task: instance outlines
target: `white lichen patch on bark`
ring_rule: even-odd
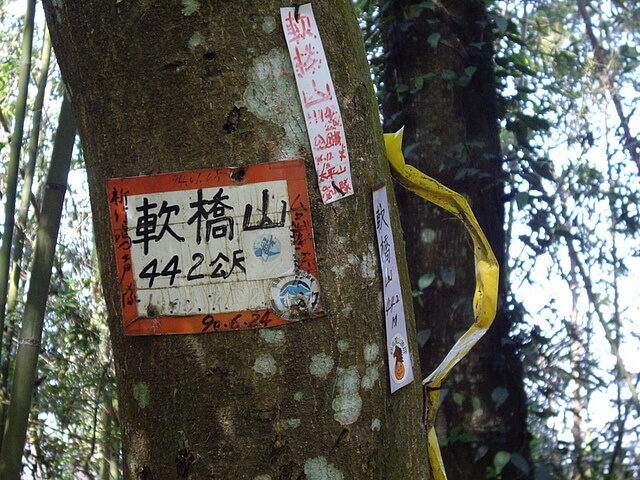
[[[282,420],[278,421],[277,430],[282,431],[289,429],[293,429],[298,428],[301,424],[301,419],[299,418],[289,418]]]
[[[306,460],[304,466],[304,473],[306,474],[307,480],[342,480],[344,477],[342,473],[332,464],[328,463],[326,457],[321,456]]]
[[[277,364],[275,358],[269,353],[258,355],[255,361],[253,366],[253,370],[264,377],[269,377],[274,375],[277,371]]]
[[[201,33],[196,31],[190,38],[188,42],[188,49],[193,50],[199,46],[203,45],[205,41],[204,37]]]
[[[296,428],[300,426],[301,424],[301,419],[297,418],[290,418],[286,420],[287,424],[292,428]]]
[[[369,243],[367,247],[369,250],[358,255],[350,254],[347,257],[347,261],[350,265],[358,267],[360,269],[359,273],[362,278],[374,279],[378,275],[377,260],[377,255],[374,244]],[[344,275],[343,270],[341,272],[343,277]]]
[[[331,269],[331,270],[337,278],[343,278],[345,277],[348,266],[344,264],[335,264]]]
[[[265,33],[269,34],[273,32],[276,28],[277,25],[276,20],[273,16],[265,16],[263,19],[262,25],[262,29]]]
[[[361,386],[364,390],[368,390],[372,389],[379,378],[379,365],[372,364],[380,359],[380,349],[377,343],[366,343],[363,348],[364,360],[367,365],[364,376],[362,377]]]
[[[379,378],[379,374],[378,367],[374,365],[371,365],[366,368],[365,374],[362,378],[361,383],[361,387],[365,390],[371,390]]]
[[[375,361],[379,358],[380,353],[380,349],[377,343],[368,343],[363,347],[364,357],[365,363],[369,364]]]
[[[319,353],[321,354],[316,354],[311,357],[309,369],[310,373],[314,376],[321,379],[326,379],[326,378],[332,370],[335,364],[334,359],[330,356],[323,353]]]
[[[335,249],[344,250],[347,244],[347,238],[343,236],[337,236],[334,241],[334,246],[337,248]]]
[[[349,368],[337,368],[338,377],[336,384],[337,395],[332,402],[332,407],[335,413],[333,418],[342,425],[350,425],[357,421],[360,415],[362,407],[362,400],[359,394],[360,382],[360,376],[356,366],[350,366]]]
[[[367,278],[371,279],[376,278],[378,273],[377,260],[377,254],[375,245],[372,243],[368,243],[368,252],[363,253],[362,257],[361,268],[361,274],[363,278]]]
[[[133,395],[137,402],[140,408],[143,409],[149,405],[150,398],[149,388],[147,384],[141,382],[135,384],[133,388]]]
[[[349,343],[345,340],[339,340],[337,343],[337,347],[339,352],[341,353],[345,353],[349,348]]]
[[[285,331],[282,329],[273,329],[269,328],[259,330],[259,335],[267,344],[275,346],[280,346],[284,345],[285,341]]]
[[[188,16],[192,15],[193,14],[199,10],[200,6],[200,2],[197,0],[181,0],[181,2],[183,6],[182,11],[183,15]]]
[[[284,129],[280,145],[279,160],[299,158],[301,150],[308,150],[309,146],[303,113],[295,82],[294,74],[290,59],[283,49],[274,48],[266,55],[256,57],[249,71],[249,82],[243,96],[246,109],[261,119],[270,121]]]
[[[432,243],[432,242],[436,240],[437,236],[437,232],[433,229],[429,228],[424,228],[421,232],[420,237],[421,241],[426,244]]]
[[[381,427],[381,423],[380,419],[376,418],[372,420],[371,425],[371,430],[374,431],[379,431]]]

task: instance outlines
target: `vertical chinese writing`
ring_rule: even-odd
[[[392,393],[413,380],[413,374],[409,354],[403,301],[400,283],[397,273],[397,264],[392,230],[390,224],[386,187],[381,187],[373,191],[374,217],[374,224],[376,232],[383,284],[384,302],[384,310],[386,322],[387,348],[390,356],[389,363],[390,384]]]
[[[311,6],[307,4],[299,7],[295,16],[293,8],[286,7],[281,9],[282,22],[301,100],[315,164],[320,191],[325,204],[353,194],[353,185],[351,180],[349,159],[343,124],[324,50]]]
[[[114,230],[114,243],[118,262],[121,265],[119,279],[121,287],[121,300],[123,307],[133,308],[135,303],[134,285],[132,277],[133,273],[133,269],[132,260],[130,252],[132,243],[128,233],[128,225],[127,218],[124,212],[127,206],[127,198],[129,191],[122,188],[114,187],[109,190],[109,200]]]
[[[298,260],[298,264],[301,269],[307,271],[315,268],[315,255],[312,246],[312,238],[311,223],[308,209],[297,195],[292,202],[291,207],[292,235],[292,239]]]

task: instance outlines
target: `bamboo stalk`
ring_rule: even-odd
[[[15,220],[15,209],[20,158],[23,136],[30,75],[34,25],[35,0],[28,0],[26,9],[22,42],[21,63],[19,75],[18,93],[14,126],[10,146],[10,156],[8,168],[6,174],[5,205],[5,211],[4,227],[0,249],[0,332],[4,332],[11,250]],[[2,342],[0,342],[0,360],[2,357]]]
[[[4,434],[2,451],[0,453],[0,477],[4,480],[19,480],[27,427],[36,374],[37,361],[41,343],[44,319],[57,238],[76,131],[75,124],[66,95],[62,104],[49,172],[45,189],[41,218],[39,222],[29,290],[22,320],[22,327],[20,335],[7,422]]]
[[[42,118],[42,113],[49,71],[51,55],[51,42],[48,28],[45,29],[41,58],[41,65],[33,111],[33,124],[30,136],[28,155],[28,161],[24,169],[23,186],[20,205],[18,210],[12,260],[12,266],[10,274],[10,280],[6,311],[9,312],[13,310],[17,301],[25,235],[25,231],[28,219],[29,208],[31,201],[32,189],[39,147]]]
[[[40,137],[42,113],[51,55],[51,45],[49,31],[45,29],[41,58],[41,65],[33,113],[33,124],[30,137],[29,152],[29,159],[24,170],[24,180],[20,205],[18,211],[9,282],[6,310],[7,314],[15,310],[19,289],[24,242],[33,181]],[[0,392],[1,398],[6,398],[10,364],[11,348],[15,326],[11,320],[4,320],[8,330],[4,337],[0,351],[4,351],[0,366]],[[4,402],[0,408],[0,432],[4,431],[6,412],[6,406]],[[0,434],[0,451],[2,446]]]

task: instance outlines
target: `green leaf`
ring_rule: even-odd
[[[498,387],[493,390],[491,395],[492,399],[496,405],[496,407],[500,407],[509,397],[509,393],[505,388],[501,387]]]
[[[509,462],[511,458],[511,454],[506,451],[500,451],[494,456],[493,463],[495,470],[498,475],[502,472],[504,468]]]
[[[528,115],[520,112],[516,115],[526,126],[533,130],[540,131],[548,131],[551,126],[549,121],[539,116]]]
[[[534,171],[543,177],[549,180],[555,181],[557,180],[554,174],[553,169],[553,165],[548,159],[542,158],[543,159],[530,160],[529,164]]]
[[[478,441],[478,437],[475,434],[471,433],[462,433],[457,439],[457,441],[463,442],[467,443],[476,442]]]
[[[430,286],[436,278],[436,275],[433,273],[426,273],[421,276],[418,281],[418,287],[420,291],[424,290]]]
[[[434,2],[430,1],[425,1],[418,4],[416,5],[419,7],[421,7],[425,9],[435,10],[436,6]]]
[[[461,407],[463,402],[465,398],[464,394],[458,393],[454,393],[452,399],[453,397],[454,402],[460,407]]]
[[[436,32],[437,33],[433,33],[428,37],[427,41],[432,48],[436,49],[438,45],[441,38],[441,34]]]
[[[426,76],[422,76],[422,75],[414,78],[412,80],[411,88],[410,93],[415,93],[419,91],[423,88]]]
[[[515,196],[516,206],[517,204],[518,209],[523,209],[529,202],[531,198],[530,194],[526,192],[517,192]]]
[[[486,455],[489,449],[487,445],[481,445],[476,451],[473,461],[476,462]]]
[[[520,470],[527,475],[529,475],[530,471],[529,465],[525,458],[521,455],[517,453],[512,453],[511,455],[510,462]]]
[[[472,403],[472,408],[475,412],[476,411],[481,409],[481,402],[479,398],[480,397],[474,396],[471,401]]]
[[[467,86],[470,82],[473,76],[477,70],[477,67],[471,66],[470,67],[466,67],[463,72],[459,77],[457,81],[458,85],[463,87]]]
[[[454,80],[457,78],[457,74],[454,71],[446,69],[441,72],[441,78],[444,80]]]
[[[504,34],[506,31],[508,27],[509,22],[507,18],[501,16],[493,13],[492,17],[500,34]]]

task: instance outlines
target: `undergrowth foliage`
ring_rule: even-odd
[[[89,201],[81,153],[77,144],[78,153],[73,162],[55,258],[42,342],[23,464],[23,478],[48,479],[118,479],[119,457],[119,438],[115,384],[103,299],[93,258],[93,243]],[[25,238],[22,256],[19,290],[15,307],[6,313],[1,375],[4,417],[12,382],[14,361],[26,293],[30,282],[35,281],[29,274],[36,238],[36,231],[57,118],[62,94],[62,86],[58,70],[55,66],[50,69],[39,145],[28,220],[25,226],[19,226]],[[21,17],[23,6],[18,2],[0,2],[0,54],[3,60],[0,70],[0,156],[4,174],[9,158],[9,142],[15,111],[17,77],[20,61]],[[38,24],[34,36],[34,46],[28,104],[29,114],[25,122],[21,170],[27,161],[33,106],[40,66],[40,57],[45,25]],[[22,169],[18,187],[20,192],[24,183],[24,173]]]

